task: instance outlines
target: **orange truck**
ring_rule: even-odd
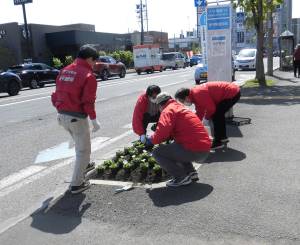
[[[154,71],[158,71],[162,72],[164,69],[163,63],[161,59],[161,57],[160,46],[155,44],[147,44],[143,45],[137,45],[133,47],[134,64],[136,72],[140,75],[143,72],[149,73],[153,73]]]

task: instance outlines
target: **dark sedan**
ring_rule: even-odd
[[[59,73],[59,70],[58,70],[47,65],[42,63],[30,63],[28,64],[23,64],[10,67],[8,71],[16,74],[19,75],[22,81],[22,86],[25,87],[30,87],[31,89],[35,89],[39,87],[44,87],[45,84],[51,83],[55,83],[55,80]]]
[[[14,96],[18,94],[22,86],[21,84],[21,80],[19,76],[13,73],[7,72],[3,72],[1,73],[0,74],[0,93],[7,93],[11,96]]]

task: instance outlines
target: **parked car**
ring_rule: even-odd
[[[122,62],[116,61],[113,57],[107,56],[100,56],[96,62],[96,63],[93,68],[94,72],[96,76],[101,78],[103,81],[108,80],[109,77],[115,76],[119,76],[120,78],[124,78],[126,75],[126,67]]]
[[[198,65],[197,63],[196,69],[194,74],[195,82],[197,85],[201,83],[201,81],[206,82],[207,80],[208,75],[207,71],[207,67],[204,66],[203,63],[199,63]]]
[[[161,59],[162,57],[162,59],[165,69],[172,69],[174,70],[180,68],[186,68],[186,62],[185,57],[182,53],[178,52],[172,52],[168,53],[163,53]]]
[[[51,83],[55,83],[56,78],[59,74],[59,70],[42,63],[29,63],[27,64],[22,64],[10,67],[8,71],[16,74],[21,77],[23,87],[30,87],[31,89],[35,89],[39,87],[44,87],[45,84]]]
[[[236,70],[241,69],[241,70],[248,69],[256,69],[256,56],[257,50],[255,49],[242,49],[237,56],[235,60],[235,68]]]
[[[195,55],[191,57],[190,62],[190,67],[194,66],[195,65],[199,65],[197,64],[202,63],[202,55]]]
[[[187,56],[185,56],[185,66],[188,67],[190,66],[190,58]]]
[[[201,81],[204,82],[206,82],[208,77],[208,74],[207,67],[204,67],[203,63],[199,63],[196,67],[196,69],[194,74],[195,82],[197,85],[201,83]],[[236,72],[234,65],[234,59],[232,56],[232,81],[235,81],[235,70]]]
[[[18,94],[22,87],[22,85],[21,80],[19,76],[13,73],[9,72],[3,72],[1,73],[0,74],[0,93],[7,93],[11,96],[14,96]]]

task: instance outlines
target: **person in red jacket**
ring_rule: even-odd
[[[185,105],[189,106],[193,104],[195,105],[196,113],[202,121],[204,117],[208,120],[212,120],[213,124],[214,134],[214,141],[213,139],[212,149],[222,148],[228,141],[226,130],[225,113],[229,111],[232,106],[238,102],[240,98],[240,90],[239,86],[233,83],[227,82],[207,82],[191,89],[185,88],[179,89],[176,93],[175,98]]]
[[[96,118],[95,105],[97,86],[97,82],[92,69],[98,56],[97,52],[91,45],[85,45],[80,48],[77,59],[70,65],[61,70],[56,80],[56,90],[52,95],[52,103],[58,112],[58,122],[66,131],[70,133],[75,143],[76,159],[70,189],[73,194],[79,193],[85,190],[89,187],[89,182],[85,180],[85,173],[94,168],[94,163],[90,163],[91,145],[89,124],[87,119],[88,115],[93,124],[93,132],[99,131],[100,127],[99,123]]]
[[[153,156],[164,170],[173,177],[173,178],[166,183],[167,186],[172,187],[176,187],[189,184],[193,181],[199,180],[198,175],[192,164],[193,161],[203,162],[207,157],[210,151],[211,145],[211,141],[207,132],[200,119],[189,109],[175,100],[167,93],[162,93],[158,95],[157,100],[161,113],[155,133],[149,138],[147,136],[146,145],[159,144],[173,138],[174,142],[170,144],[164,144],[159,146],[153,150]]]
[[[140,136],[140,141],[145,144],[147,127],[150,122],[155,123],[158,121],[160,114],[158,107],[156,103],[156,98],[157,96],[161,91],[160,87],[156,85],[151,85],[147,88],[146,92],[139,96],[139,97],[135,106],[132,122],[133,131],[138,135]]]

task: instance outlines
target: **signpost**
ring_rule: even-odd
[[[25,4],[32,3],[32,0],[14,0],[14,5],[22,5],[22,6],[24,21],[25,36],[26,42],[26,47],[27,51],[26,54],[29,58],[31,55],[30,48],[29,37],[29,33],[27,21],[26,12]]]
[[[230,3],[225,5],[220,5],[208,6],[207,11],[207,48],[208,70],[208,81],[225,81],[232,82],[232,52],[231,47],[232,43],[231,36],[231,7]]]

